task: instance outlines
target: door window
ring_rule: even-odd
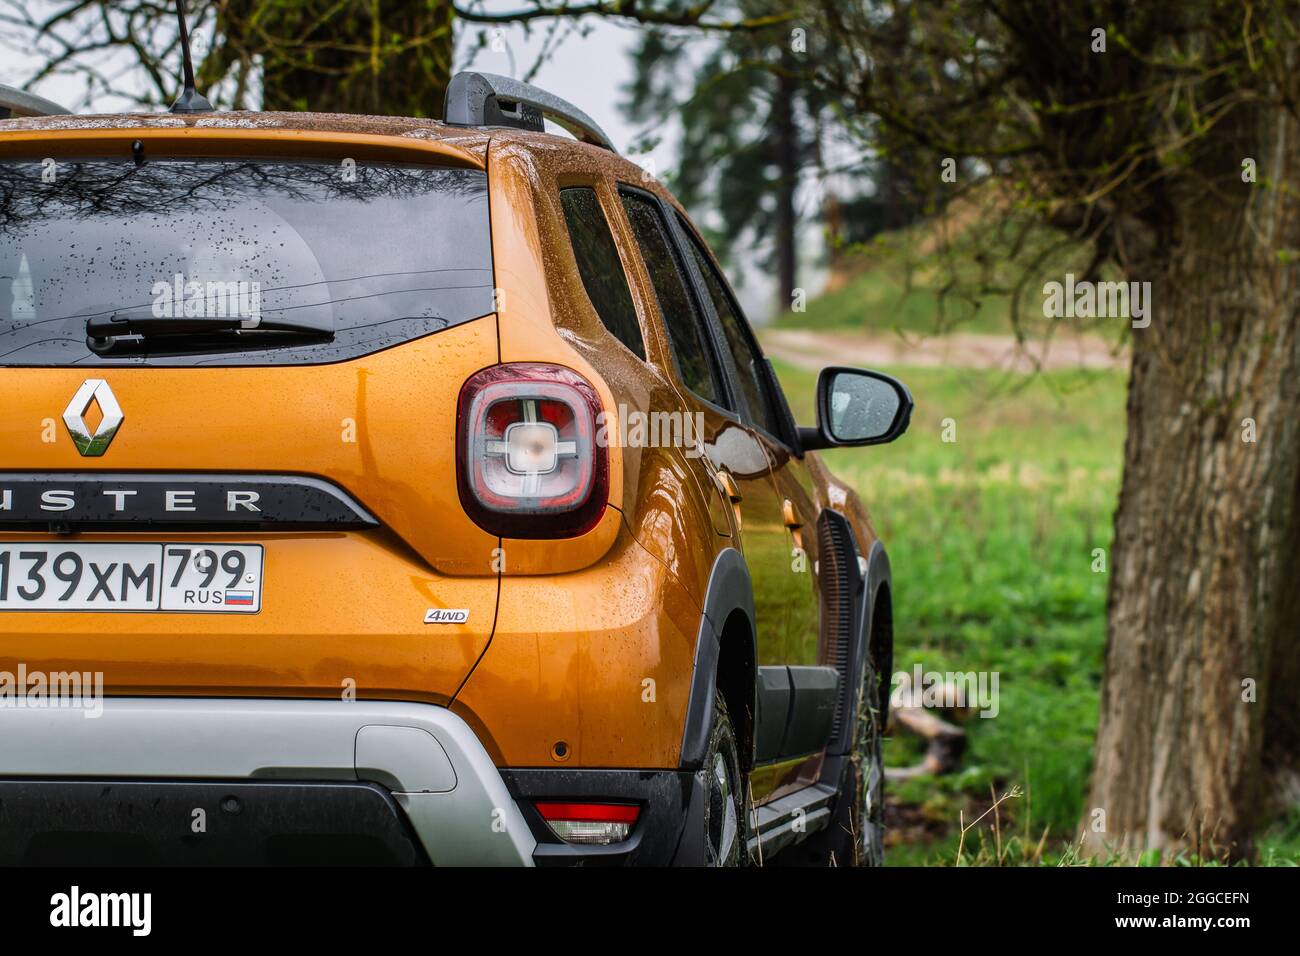
[[[683,383],[695,394],[717,405],[727,405],[714,354],[699,312],[689,290],[664,222],[654,201],[639,194],[623,191],[620,196],[651,280],[672,351]]]
[[[689,239],[689,246],[717,315],[727,349],[730,353],[736,372],[739,390],[749,411],[750,421],[774,436],[784,436],[783,418],[769,391],[764,359],[729,293],[721,276],[689,227],[683,222],[682,227]]]

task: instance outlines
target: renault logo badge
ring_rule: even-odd
[[[75,445],[82,456],[95,457],[103,455],[124,420],[123,414],[114,394],[106,381],[102,379],[91,379],[85,381],[69,403],[63,414],[63,420]],[[93,436],[89,431],[83,416],[93,403],[97,403],[103,416]]]

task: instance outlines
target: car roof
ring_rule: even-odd
[[[309,112],[241,111],[217,111],[187,114],[165,112],[34,116],[0,119],[0,139],[10,132],[39,133],[145,130],[194,129],[250,132],[250,136],[271,131],[396,137],[444,143],[486,168],[489,144],[512,145],[534,155],[540,163],[557,150],[579,150],[600,165],[611,177],[657,194],[680,212],[682,207],[671,193],[639,166],[615,152],[562,135],[508,126],[460,126],[429,118]]]
[[[216,111],[209,113],[180,114],[167,112],[150,113],[87,114],[17,117],[0,120],[0,135],[9,132],[109,131],[142,129],[155,130],[191,128],[199,129],[263,131],[267,130],[395,136],[444,141],[482,158],[493,131],[481,128],[456,127],[431,119],[308,112]]]

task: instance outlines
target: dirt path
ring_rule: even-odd
[[[954,367],[990,369],[1028,373],[1036,370],[1125,368],[1128,364],[1128,353],[1095,336],[1072,334],[1047,342],[1039,340],[1018,344],[1013,336],[964,333],[925,337],[894,333],[876,334],[798,329],[765,329],[759,333],[765,350],[774,357],[801,368],[815,371],[827,365]]]

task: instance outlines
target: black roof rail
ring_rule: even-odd
[[[451,125],[470,126],[508,126],[536,131],[544,131],[543,117],[550,118],[581,141],[613,151],[614,147],[609,138],[590,117],[571,103],[527,83],[496,74],[464,71],[454,75],[447,88],[444,106],[444,121]]]
[[[49,100],[7,85],[0,84],[0,120],[14,117],[33,116],[68,115],[71,111]]]

